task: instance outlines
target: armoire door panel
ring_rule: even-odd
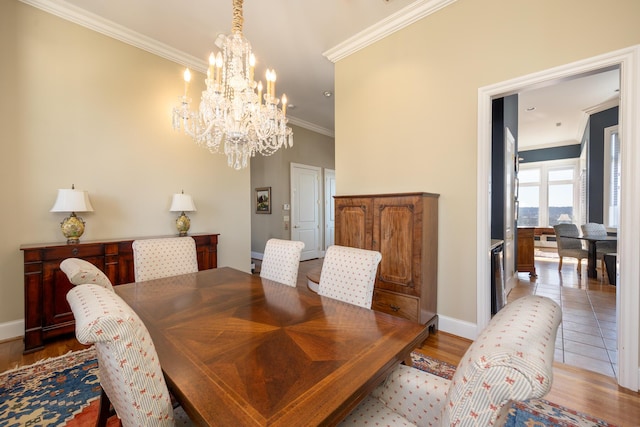
[[[413,246],[414,224],[413,205],[397,206],[384,204],[377,207],[374,230],[375,249],[386,255],[380,262],[379,278],[381,281],[410,287],[414,287],[413,278],[413,268],[414,250]]]
[[[336,245],[352,247],[364,249],[371,249],[372,243],[371,227],[372,217],[371,200],[364,200],[360,202],[357,200],[348,200],[348,203],[342,203],[346,201],[336,200],[335,211],[336,220],[335,243]]]

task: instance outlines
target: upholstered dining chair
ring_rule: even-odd
[[[134,276],[136,282],[146,281],[161,278],[196,272],[198,271],[197,255],[195,242],[193,237],[177,237],[150,239],[136,240],[132,243],[134,263]]]
[[[579,237],[579,230],[575,224],[559,224],[554,226],[559,258],[559,265],[558,270],[562,270],[563,260],[564,257],[576,258],[578,260],[577,271],[580,276],[581,273],[581,260],[588,258],[588,251],[583,248],[581,240],[571,237]]]
[[[342,422],[342,426],[376,425],[395,426],[499,426],[505,423],[510,401],[519,401],[546,396],[551,387],[553,378],[552,368],[557,330],[561,319],[561,308],[553,300],[541,296],[529,295],[509,303],[494,316],[463,356],[451,380],[447,379],[401,364]]]
[[[76,321],[76,337],[82,344],[94,344],[98,361],[98,376],[104,393],[100,411],[100,420],[106,424],[109,400],[112,404],[124,427],[135,426],[158,426],[162,427],[175,425],[172,403],[154,345],[146,327],[137,315],[116,293],[94,284],[73,287],[66,296]]]
[[[334,245],[327,248],[321,271],[317,294],[370,309],[372,304],[373,292],[378,265],[382,257],[380,252],[349,247]]]
[[[267,241],[260,271],[260,277],[278,282],[294,287],[296,286],[301,252],[305,245],[304,242],[298,241],[284,240],[272,238]]]
[[[67,258],[60,263],[60,268],[66,275],[69,280],[73,285],[94,284],[101,286],[113,292],[113,287],[111,282],[107,276],[98,268],[93,264],[85,260],[77,258]]]
[[[608,235],[606,229],[604,225],[600,223],[589,223],[581,225],[582,232],[584,236],[595,237],[607,237]],[[603,256],[608,253],[617,253],[617,242],[613,241],[601,241],[596,243],[596,255],[598,259],[602,259]]]

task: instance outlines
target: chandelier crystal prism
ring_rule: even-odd
[[[266,69],[266,88],[259,82],[254,81],[255,60],[249,41],[242,35],[243,19],[242,8],[243,0],[233,0],[232,35],[220,35],[216,44],[221,48],[217,55],[210,54],[206,80],[206,89],[202,93],[198,111],[191,111],[191,100],[188,96],[188,88],[191,75],[188,67],[184,74],[185,86],[184,95],[179,98],[179,103],[173,110],[173,127],[176,131],[181,129],[199,145],[206,147],[213,153],[222,152],[227,156],[228,165],[237,170],[247,167],[249,158],[258,153],[265,156],[273,155],[280,147],[293,147],[293,134],[286,116],[287,100],[286,95],[282,94],[282,99],[277,98],[275,88],[276,74],[274,70]]]

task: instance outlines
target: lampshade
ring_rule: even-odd
[[[171,212],[187,212],[196,211],[195,205],[191,196],[187,194],[182,193],[180,194],[174,194],[173,196],[172,203],[170,209]]]
[[[86,191],[73,189],[59,189],[58,192],[57,198],[50,212],[93,212],[93,208],[89,199],[88,193]]]

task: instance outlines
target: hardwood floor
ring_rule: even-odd
[[[554,362],[554,381],[552,389],[546,399],[569,408],[592,415],[619,426],[640,426],[640,394],[619,387],[612,377],[562,363]],[[39,360],[64,354],[69,351],[85,348],[72,337],[46,344],[45,349],[26,355],[22,354],[23,344],[21,339],[13,340],[0,343],[0,372],[20,366],[33,363]],[[418,351],[426,355],[456,365],[470,344],[469,340],[439,331],[429,337]],[[322,260],[301,261],[298,279],[298,286],[307,286],[306,273],[322,265]],[[568,269],[572,267],[568,265],[562,270]],[[525,286],[536,287],[530,283]],[[538,270],[539,278],[542,272]],[[595,283],[590,286],[600,286]]]

